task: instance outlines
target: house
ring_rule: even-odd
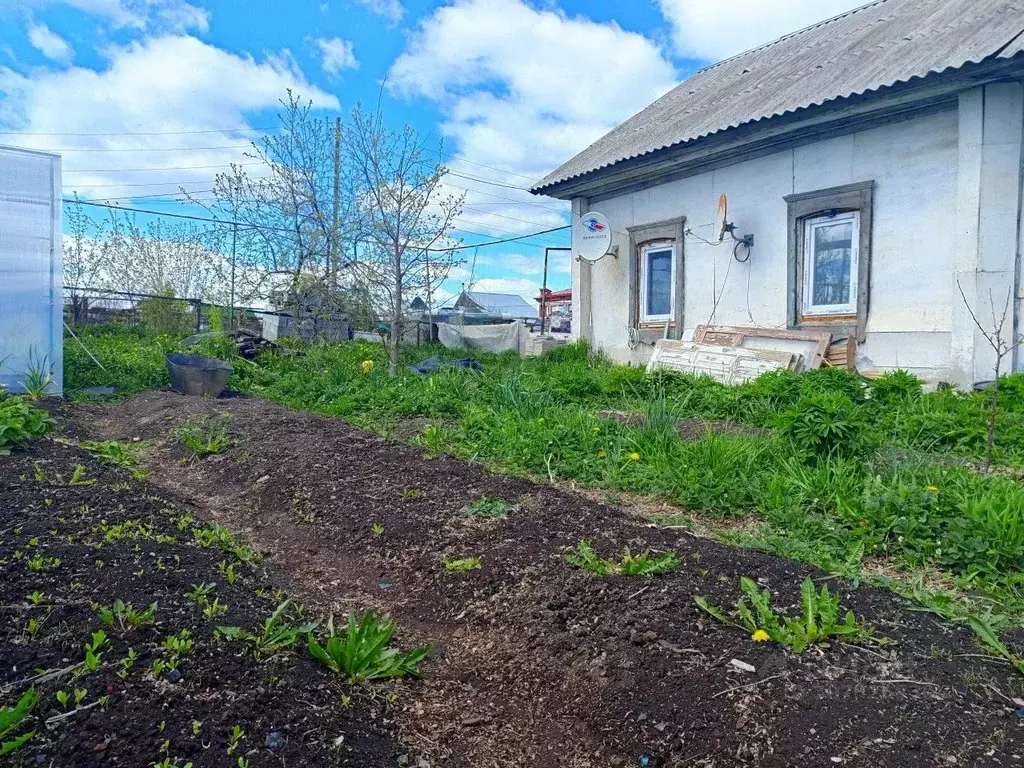
[[[462,310],[467,313],[480,313],[507,320],[537,320],[539,311],[519,295],[513,294],[491,293],[471,291],[463,291],[454,303],[453,308]]]
[[[38,381],[50,380],[46,392],[59,395],[63,390],[63,307],[62,284],[61,160],[58,155],[0,146],[0,387],[23,392],[27,374],[35,374]]]
[[[571,289],[556,291],[544,288],[534,300],[538,303],[543,327],[545,331],[562,332],[569,332],[571,327],[572,293]]]
[[[860,369],[906,369],[926,378],[968,384],[993,377],[994,355],[971,315],[993,328],[1010,302],[1001,330],[1008,339],[1021,331],[1022,169],[1024,165],[1024,0],[879,0],[702,70],[538,182],[532,192],[571,201],[575,222],[591,210],[605,216],[612,231],[612,247],[603,259],[573,262],[573,332],[620,362],[645,363],[657,338],[685,338],[698,325],[710,323],[787,329],[828,329],[835,338],[857,338]],[[733,232],[722,232],[718,203],[724,192]],[[1016,353],[1008,365],[1024,371],[1024,357]]]

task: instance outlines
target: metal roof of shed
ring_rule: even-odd
[[[1024,0],[879,0],[701,70],[538,182],[530,191],[540,194],[549,187],[627,160],[705,137],[749,123],[879,89],[989,59],[1007,59],[1024,52]]]

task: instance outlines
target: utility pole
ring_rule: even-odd
[[[341,117],[338,116],[335,123],[333,195],[333,210],[331,244],[331,258],[332,288],[337,289],[338,273],[340,269],[340,195],[342,128]]]

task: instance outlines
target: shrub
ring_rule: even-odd
[[[355,614],[349,614],[346,628],[340,632],[336,632],[332,620],[328,624],[328,634],[324,645],[320,644],[311,631],[308,637],[309,654],[333,671],[347,675],[349,682],[406,676],[418,676],[420,665],[430,651],[430,646],[424,646],[404,654],[390,647],[395,628],[394,621],[377,618],[372,611],[368,611],[357,621]]]
[[[917,377],[903,370],[896,370],[884,374],[870,383],[869,388],[872,400],[882,405],[893,406],[914,399],[919,398],[922,394],[923,381]]]
[[[868,425],[864,414],[849,397],[839,392],[812,392],[801,397],[792,408],[780,414],[778,424],[780,431],[793,442],[798,449],[816,458],[824,458],[832,456],[855,456],[863,453],[869,445]]]
[[[30,404],[18,396],[0,397],[0,455],[9,454],[12,450],[24,447],[32,439],[42,437],[50,429],[52,422],[46,412]]]

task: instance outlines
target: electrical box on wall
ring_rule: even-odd
[[[23,390],[22,381],[30,370],[44,368],[53,375],[50,393],[60,395],[63,391],[63,332],[61,189],[61,158],[56,155],[0,146],[0,385],[14,392]]]

